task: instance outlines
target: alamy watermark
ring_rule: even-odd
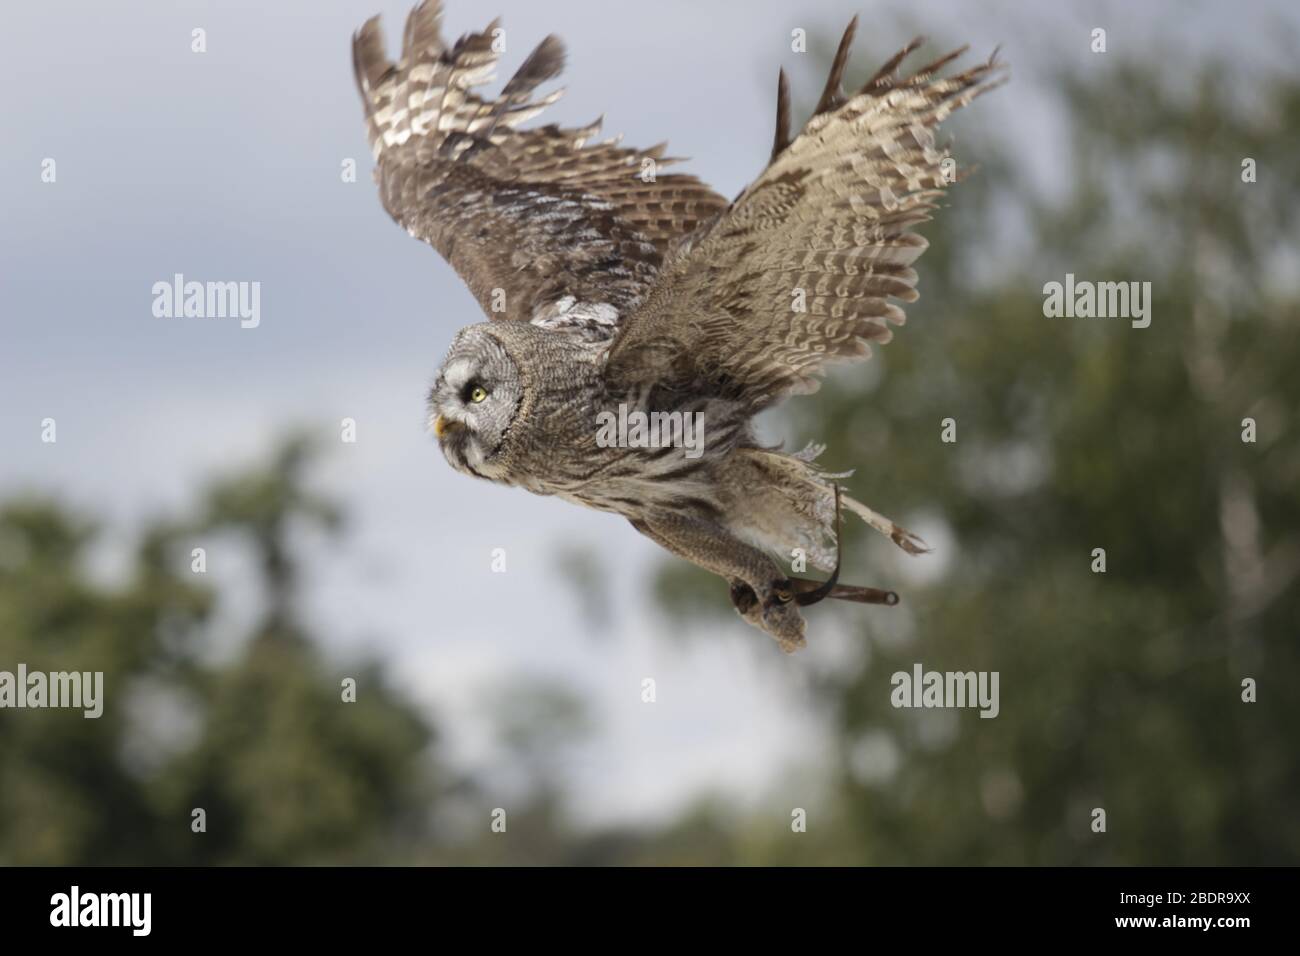
[[[260,323],[260,281],[186,281],[182,273],[176,273],[170,281],[158,281],[152,285],[153,300],[152,314],[159,318],[239,318],[241,328],[256,328]]]
[[[1043,285],[1043,315],[1050,318],[1128,318],[1133,328],[1148,328],[1152,319],[1151,282],[1095,282],[1087,280],[1076,280],[1072,273],[1066,273],[1065,282],[1049,281]]]
[[[619,403],[618,413],[608,410],[600,411],[596,417],[598,426],[597,443],[600,447],[656,448],[679,447],[686,449],[686,459],[698,459],[703,452],[704,434],[704,412],[649,412],[638,410],[629,411],[626,403]]]
[[[129,927],[135,937],[150,936],[152,894],[148,892],[114,893],[82,892],[78,885],[72,885],[68,893],[56,893],[51,898],[50,925],[54,927]]]
[[[26,663],[19,663],[16,672],[0,671],[0,708],[65,708],[82,709],[84,718],[98,719],[103,713],[103,672],[28,671]]]
[[[976,671],[958,672],[925,671],[921,663],[915,663],[911,673],[904,671],[895,672],[891,677],[891,705],[896,708],[980,708],[980,718],[996,718],[1000,712],[999,693],[999,672]]]

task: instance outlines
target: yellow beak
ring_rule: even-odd
[[[440,439],[448,432],[465,428],[463,423],[453,419],[449,419],[440,414],[436,418],[433,426],[436,437]]]

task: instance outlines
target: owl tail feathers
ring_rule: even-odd
[[[907,530],[848,495],[843,495],[843,502],[870,526],[888,537],[897,545],[912,556],[927,553],[931,550],[920,537]],[[826,482],[851,476],[853,472],[830,473],[817,468],[813,463],[826,448],[823,444],[810,443],[801,451],[788,456],[804,464],[808,474],[824,494]],[[836,521],[838,527],[839,505],[837,497],[836,510]],[[840,489],[835,485],[837,496]]]
[[[896,545],[911,555],[918,555],[930,552],[932,549],[918,536],[907,530],[848,495],[844,495],[843,500],[845,505],[871,527],[890,538]]]

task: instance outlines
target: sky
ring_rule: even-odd
[[[575,750],[567,771],[579,822],[647,821],[666,816],[704,788],[747,802],[762,794],[799,803],[808,777],[783,771],[827,759],[806,690],[817,674],[870,651],[864,638],[830,632],[793,658],[737,620],[682,635],[648,600],[649,572],[661,553],[620,519],[454,474],[425,430],[424,395],[453,333],[481,316],[451,268],[389,220],[376,198],[348,49],[352,30],[380,11],[394,57],[407,4],[386,0],[27,4],[8,9],[0,43],[0,106],[6,121],[0,183],[0,497],[39,490],[103,516],[119,544],[148,515],[194,502],[204,477],[256,459],[291,425],[339,436],[342,418],[356,420],[356,443],[331,443],[322,478],[352,519],[341,541],[310,540],[305,613],[342,661],[373,654],[449,734],[454,755],[491,775],[500,758],[487,733],[491,691],[521,674],[570,685],[589,706],[596,733]],[[451,37],[503,16],[506,75],[550,31],[567,42],[566,96],[542,119],[578,126],[604,114],[607,132],[645,146],[668,138],[671,153],[725,195],[734,195],[761,169],[770,148],[775,71],[785,64],[805,105],[821,87],[810,61],[791,51],[791,30],[806,29],[812,49],[831,46],[854,11],[864,14],[856,49],[876,57],[922,30],[940,42],[969,42],[978,57],[1000,44],[1014,81],[978,104],[982,120],[1023,141],[1027,187],[1051,193],[1069,120],[1034,84],[1047,66],[1099,69],[1089,31],[1104,26],[1113,51],[1210,45],[1245,58],[1284,58],[1300,17],[1288,3],[1050,4],[1025,3],[661,2],[449,0],[443,30]],[[260,282],[260,322],[155,316],[153,286],[179,273],[196,280]],[[611,595],[609,620],[587,618],[555,558],[573,545],[594,549]],[[208,566],[238,583],[240,558],[213,541]],[[45,418],[57,421],[57,443],[40,441]],[[656,679],[657,702],[641,702],[644,678]],[[506,573],[491,571],[494,548],[506,549]],[[206,53],[192,51],[193,29],[205,30]],[[817,435],[780,434],[798,448]],[[349,159],[359,170],[354,183],[341,176]],[[990,255],[1015,239],[991,236]],[[41,181],[52,158],[56,181]]]

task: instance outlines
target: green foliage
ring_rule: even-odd
[[[116,588],[90,583],[81,564],[95,532],[47,502],[15,502],[0,511],[0,661],[26,663],[30,671],[103,671],[106,703],[98,720],[70,710],[0,710],[0,863],[15,864],[249,863],[270,864],[402,859],[411,841],[427,838],[427,808],[440,772],[428,754],[432,730],[388,685],[382,672],[371,663],[340,673],[304,638],[291,610],[296,563],[286,537],[294,523],[337,524],[334,508],[304,488],[303,473],[311,458],[308,444],[292,438],[267,467],[214,484],[192,524],[159,522],[142,535],[131,579]],[[217,594],[191,571],[189,546],[209,534],[235,535],[263,573],[266,612],[230,663],[208,664]],[[342,701],[343,676],[357,680],[356,703]],[[205,811],[207,833],[192,830],[195,808]],[[179,741],[166,740],[168,728],[180,728]]]

